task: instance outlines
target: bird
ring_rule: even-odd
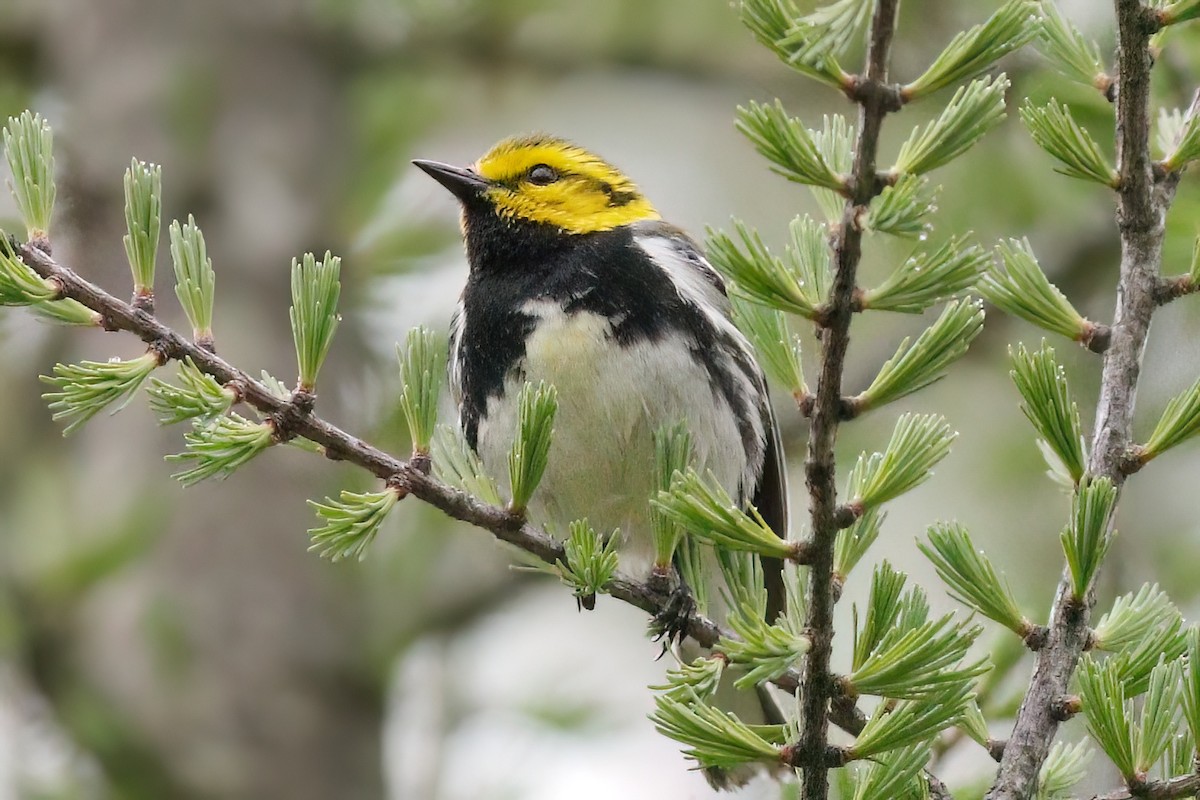
[[[534,134],[503,139],[468,167],[418,159],[412,162],[458,199],[469,274],[450,325],[449,382],[462,435],[491,475],[503,475],[517,422],[519,393],[526,382],[551,384],[557,389],[558,407],[546,470],[529,507],[530,519],[563,532],[571,520],[586,517],[598,532],[620,529],[619,570],[631,579],[647,580],[653,565],[649,499],[655,488],[654,433],[664,426],[685,422],[691,434],[696,469],[709,472],[738,505],[755,507],[774,532],[786,536],[788,511],[784,458],[765,379],[749,340],[733,325],[725,282],[690,236],[664,219],[631,179],[602,157],[561,137]],[[781,563],[763,559],[769,619],[779,615],[784,603]],[[755,704],[763,716],[750,722],[781,721],[769,698],[761,694]],[[709,782],[724,789],[745,779],[709,769]]]

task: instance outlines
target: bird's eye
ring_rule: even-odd
[[[528,181],[533,184],[541,186],[547,185],[557,181],[559,176],[555,169],[545,164],[537,164],[530,169],[528,173]]]

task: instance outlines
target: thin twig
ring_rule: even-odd
[[[1164,305],[1184,296],[1200,291],[1200,287],[1193,283],[1189,275],[1159,278],[1156,285],[1155,300],[1160,305]]]
[[[850,191],[835,244],[836,273],[828,304],[829,311],[821,337],[821,372],[812,408],[812,418],[805,472],[810,504],[813,553],[809,574],[806,626],[813,644],[806,658],[801,697],[800,739],[797,746],[805,766],[801,786],[804,800],[825,800],[828,796],[828,772],[821,758],[828,745],[829,704],[834,689],[829,667],[832,647],[834,594],[833,558],[835,538],[844,521],[837,502],[834,448],[842,412],[841,389],[858,264],[860,260],[862,231],[857,225],[863,208],[882,188],[876,172],[877,149],[884,115],[899,108],[899,92],[886,81],[891,42],[895,29],[898,0],[879,0],[873,14],[865,75],[855,79],[853,97],[860,107],[854,162],[848,185]]]
[[[315,415],[306,402],[299,407],[289,399],[274,395],[266,386],[202,346],[191,341],[153,317],[97,287],[38,248],[27,244],[20,249],[24,261],[42,277],[56,280],[62,287],[62,296],[76,300],[101,315],[110,330],[131,332],[173,360],[191,359],[201,371],[236,389],[240,400],[273,419],[287,419],[288,432],[321,445],[328,458],[354,464],[453,517],[489,531],[497,537],[551,564],[566,559],[562,543],[503,508],[487,504],[427,474],[425,464],[402,460],[380,450]],[[655,615],[664,609],[671,597],[646,583],[617,578],[608,587],[610,595]],[[701,615],[693,613],[688,619],[687,634],[703,646],[712,647],[722,636],[738,638]],[[778,685],[794,690],[799,676],[794,672],[780,677]]]
[[[931,800],[955,800],[947,786],[941,780],[928,770],[923,773],[926,780]]]
[[[484,502],[429,475],[428,458],[400,460],[317,416],[312,410],[316,397],[308,393],[299,403],[276,395],[260,382],[215,354],[205,342],[192,342],[145,311],[140,310],[101,289],[58,262],[35,243],[20,246],[21,258],[38,274],[61,285],[61,297],[75,299],[104,318],[106,331],[133,333],[170,360],[190,358],[199,370],[235,389],[238,399],[274,420],[285,420],[288,436],[299,436],[320,445],[328,458],[353,463],[391,485],[438,508],[451,517],[491,532],[494,536],[550,564],[566,560],[562,543],[508,510]],[[656,616],[673,601],[668,587],[617,577],[606,586],[607,594]],[[738,640],[736,633],[693,611],[687,619],[686,634],[703,647],[713,648],[721,638]],[[794,695],[799,689],[800,675],[793,668],[772,681],[779,688]],[[848,720],[862,719],[861,712],[851,705]]]
[[[1090,800],[1132,800],[1136,797],[1140,800],[1175,800],[1195,795],[1200,793],[1200,774],[1193,774],[1174,778],[1163,781],[1146,781],[1131,788],[1122,789],[1102,795],[1094,795]]]
[[[1144,347],[1156,300],[1165,217],[1177,180],[1167,177],[1156,185],[1149,153],[1149,105],[1151,58],[1148,41],[1155,28],[1140,0],[1115,0],[1118,29],[1117,145],[1120,179],[1117,219],[1121,240],[1121,260],[1116,312],[1104,358],[1101,387],[1088,471],[1091,475],[1110,477],[1119,488],[1126,476],[1122,468],[1131,439],[1131,423]],[[1061,721],[1057,701],[1068,693],[1068,682],[1089,639],[1088,619],[1096,597],[1090,591],[1081,604],[1073,599],[1069,576],[1064,573],[1055,601],[1045,645],[1037,654],[1033,675],[987,800],[1025,800],[1033,795],[1038,775]]]
[[[867,718],[864,712],[858,708],[855,700],[844,695],[839,695],[831,698],[829,717],[831,722],[843,730],[855,736],[859,734],[865,726]]]

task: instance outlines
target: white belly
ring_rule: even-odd
[[[654,431],[685,420],[693,437],[696,467],[712,470],[722,485],[732,492],[744,470],[746,458],[737,426],[725,401],[712,389],[706,369],[690,355],[685,337],[671,333],[655,342],[640,342],[625,348],[608,339],[609,320],[590,311],[566,315],[556,302],[539,301],[528,304],[524,310],[542,320],[525,344],[524,381],[545,381],[557,387],[559,403],[547,470],[531,504],[531,518],[562,537],[570,521],[586,517],[599,533],[622,529],[621,572],[643,579],[652,564],[653,552],[648,522],[649,500],[654,488]],[[478,449],[486,469],[503,481],[507,473],[507,457],[516,427],[516,400],[522,386],[517,379],[507,380],[503,399],[490,398],[478,431]]]

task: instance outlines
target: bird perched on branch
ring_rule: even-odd
[[[653,560],[649,498],[656,487],[654,432],[683,420],[691,432],[696,469],[710,470],[725,491],[741,505],[753,504],[776,533],[786,533],[786,489],[780,444],[763,377],[750,344],[733,324],[723,281],[686,233],[665,221],[629,178],[595,154],[560,138],[537,135],[501,141],[469,168],[422,160],[413,162],[450,191],[460,202],[469,276],[451,327],[451,388],[459,407],[461,432],[492,475],[503,475],[517,420],[519,394],[526,381],[556,386],[559,404],[547,468],[530,507],[531,519],[563,532],[571,520],[587,517],[597,531],[621,530],[620,570],[634,579],[647,580]],[[783,607],[782,570],[778,562],[763,564],[772,617]],[[709,772],[710,780],[720,783],[729,776]]]

